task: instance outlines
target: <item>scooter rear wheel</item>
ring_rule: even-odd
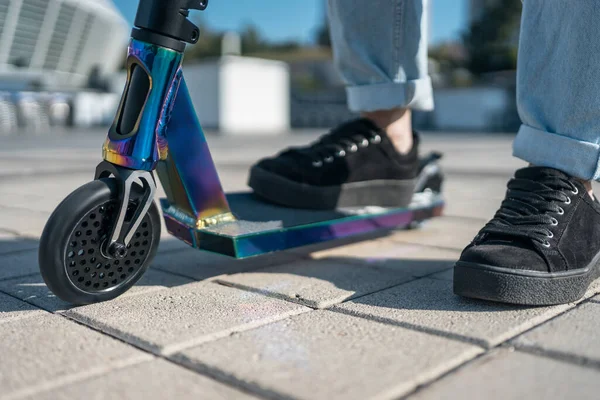
[[[160,214],[154,201],[140,224],[128,246],[127,255],[121,259],[115,259],[106,255],[105,248],[119,209],[118,185],[114,178],[107,178],[93,181],[79,188],[66,198],[56,209],[47,223],[40,240],[39,259],[40,271],[45,282],[52,292],[61,299],[74,305],[84,305],[114,299],[128,290],[140,279],[149,266],[156,252],[160,237]],[[132,188],[131,199],[126,216],[126,220],[133,217],[138,202],[142,199],[144,192],[140,185],[135,184]]]

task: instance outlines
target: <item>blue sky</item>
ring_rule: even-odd
[[[202,12],[202,16],[209,25],[219,30],[237,30],[249,23],[255,24],[266,38],[275,41],[282,41],[288,39],[299,39],[306,43],[313,40],[316,29],[323,17],[323,0],[304,0],[300,1],[278,0],[210,0],[208,9]],[[466,0],[431,0],[433,9],[432,43],[458,38],[458,32],[463,29],[466,18]],[[113,0],[130,22],[133,21],[137,7],[138,0]]]

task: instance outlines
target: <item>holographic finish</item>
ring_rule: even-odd
[[[126,135],[120,135],[117,131],[131,78],[130,76],[119,110],[104,146],[103,153],[106,161],[127,168],[151,171],[156,169],[167,196],[161,203],[167,228],[170,233],[196,248],[240,258],[244,258],[369,232],[384,228],[400,228],[442,214],[443,200],[437,195],[415,202],[408,208],[356,214],[348,213],[287,226],[274,221],[236,220],[232,213],[227,199],[224,193],[204,135],[197,118],[181,68],[182,53],[132,39],[129,49],[128,63],[130,74],[134,63],[144,69],[150,78],[150,89],[140,116],[133,131]],[[284,213],[295,213],[285,209]],[[249,193],[243,196],[253,196]]]
[[[222,222],[234,220],[224,193],[204,135],[196,115],[185,80],[181,78],[179,88],[166,129],[166,138],[168,142],[167,158],[159,163],[157,171],[168,198],[168,208],[170,214],[179,215],[189,224],[196,227],[204,227]]]
[[[201,227],[235,219],[231,213],[207,144],[198,120],[183,77],[181,67],[183,54],[166,48],[134,40],[130,42],[128,57],[129,74],[127,86],[119,109],[103,148],[103,155],[105,160],[117,165],[133,169],[150,171],[157,169],[162,184],[167,194],[171,211],[194,226]],[[117,130],[131,77],[131,67],[134,63],[143,68],[148,73],[150,80],[150,90],[140,117],[133,132],[127,135],[120,135]]]
[[[163,200],[164,217],[168,231],[178,237],[189,245],[198,249],[226,255],[241,259],[322,242],[368,233],[378,230],[394,228],[399,229],[408,227],[416,223],[441,215],[444,207],[444,202],[441,196],[433,196],[430,200],[404,209],[393,209],[378,213],[342,216],[337,218],[301,225],[273,229],[272,224],[267,222],[263,224],[254,222],[254,230],[250,233],[243,233],[249,231],[244,224],[248,221],[238,221],[226,223],[205,229],[195,229],[175,214],[171,214],[168,202]]]
[[[103,156],[105,160],[117,165],[133,169],[152,171],[161,157],[166,157],[164,149],[164,127],[168,118],[168,114],[173,105],[181,72],[181,65],[183,54],[172,50],[132,39],[129,46],[127,63],[129,71],[127,85],[117,114],[103,147]],[[135,63],[144,68],[150,79],[150,90],[141,115],[133,132],[123,136],[116,132],[131,78],[131,66]]]

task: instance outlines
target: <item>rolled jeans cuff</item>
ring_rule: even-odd
[[[533,165],[555,168],[577,178],[585,180],[600,180],[599,160],[600,156],[600,145],[584,141],[558,134],[536,129],[526,125],[522,125],[513,145],[513,155]]]
[[[420,79],[396,83],[391,82],[347,87],[348,106],[351,111],[356,112],[367,112],[397,108],[408,108],[421,111],[433,111],[434,105],[432,84],[430,77]]]

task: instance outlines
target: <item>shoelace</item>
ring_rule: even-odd
[[[316,157],[312,162],[313,167],[320,167],[325,163],[330,163],[334,161],[334,157],[342,158],[351,153],[356,153],[360,149],[368,147],[371,144],[379,144],[381,141],[381,137],[376,134],[369,136],[357,134],[349,138],[340,138],[332,142],[321,142],[316,144],[312,149]]]
[[[550,247],[549,239],[553,238],[553,233],[548,227],[558,225],[558,220],[550,214],[563,215],[565,211],[559,204],[571,204],[571,198],[566,191],[575,196],[579,191],[575,185],[566,178],[555,176],[544,176],[535,180],[515,178],[509,182],[507,195],[500,208],[493,219],[482,229],[481,234],[494,234],[525,238],[536,241],[546,247]]]
[[[369,147],[369,145],[381,143],[382,139],[380,135],[375,133],[367,134],[355,134],[349,137],[338,135],[334,132],[324,136],[307,148],[294,148],[287,151],[286,154],[293,154],[308,157],[313,166],[317,168],[321,167],[326,163],[332,163],[336,158],[342,158],[351,153],[355,153],[362,149]]]

